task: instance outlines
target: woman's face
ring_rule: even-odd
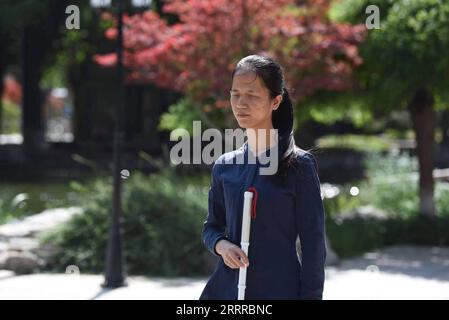
[[[269,91],[261,80],[254,72],[248,71],[246,72],[236,73],[234,76],[230,93],[230,101],[233,113],[240,127],[244,128],[263,129],[268,129],[272,128],[271,115],[273,110],[277,109],[282,99],[282,95],[279,95],[273,99],[271,99]]]

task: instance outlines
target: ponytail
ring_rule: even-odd
[[[293,128],[293,106],[287,89],[284,86],[282,94],[282,100],[278,108],[272,112],[272,123],[274,128],[278,130],[279,137],[280,139],[291,133]]]
[[[283,158],[285,152],[289,146],[291,141],[289,140],[293,139],[293,107],[288,90],[283,86],[282,93],[282,100],[278,108],[272,112],[272,120],[273,128],[278,129],[278,143],[279,147],[278,151],[279,161],[279,165],[278,170],[276,174],[278,176],[285,176],[287,173],[289,168],[294,164],[296,157],[296,153],[295,148],[287,157]]]

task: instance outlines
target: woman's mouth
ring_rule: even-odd
[[[248,114],[237,114],[237,117],[240,118],[245,118],[251,116]]]

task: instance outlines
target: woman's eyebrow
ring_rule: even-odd
[[[231,89],[230,92],[236,92],[241,90],[235,89]],[[250,92],[256,92],[256,90],[250,89],[246,91]]]

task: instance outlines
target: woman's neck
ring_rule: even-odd
[[[275,130],[272,125],[270,127],[264,128],[248,128],[246,131],[248,139],[248,145],[251,151],[256,154],[259,155],[266,150],[276,145],[277,141],[277,135],[275,134]]]

